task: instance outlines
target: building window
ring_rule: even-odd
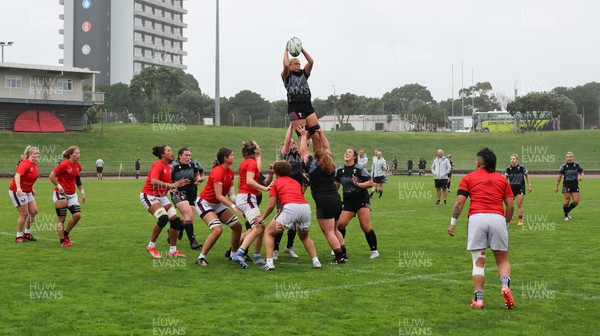
[[[138,17],[135,17],[135,26],[143,26],[143,22],[142,18]]]
[[[58,79],[58,82],[57,82],[59,90],[66,91],[73,91],[73,81],[70,79]]]
[[[134,65],[134,71],[138,73],[142,71],[142,64],[138,62],[135,62]]]
[[[22,77],[20,76],[6,75],[5,80],[5,87],[10,88],[22,88]]]
[[[142,48],[138,47],[135,47],[134,50],[134,55],[139,57],[143,56],[143,53]]]
[[[135,41],[141,42],[142,40],[143,42],[143,38],[141,33],[137,32],[135,34],[135,39],[134,37]]]

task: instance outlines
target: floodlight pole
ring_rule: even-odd
[[[10,46],[12,46],[14,42],[11,41],[7,42],[2,41],[0,42],[1,52],[1,62],[4,62],[4,48]]]
[[[216,0],[216,43],[215,66],[215,121],[214,126],[220,126],[220,70],[219,47],[219,0]]]

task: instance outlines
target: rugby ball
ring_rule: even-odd
[[[298,57],[302,50],[302,44],[300,40],[296,37],[292,37],[288,42],[288,52],[294,57]]]

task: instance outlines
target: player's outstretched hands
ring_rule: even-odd
[[[296,130],[297,130],[298,133],[302,136],[306,136],[308,132],[307,131],[305,128],[305,126],[298,126]]]
[[[455,225],[450,225],[448,228],[448,233],[450,236],[454,236],[454,233]]]

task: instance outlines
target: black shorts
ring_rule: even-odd
[[[315,110],[310,102],[305,103],[288,103],[288,110],[289,120],[292,121],[303,120],[315,112]]]
[[[376,176],[378,177],[373,177],[373,182],[376,183],[383,183],[385,179],[385,176]]]
[[[329,219],[333,218],[337,221],[339,219],[342,209],[342,203],[338,194],[336,198],[334,194],[333,196],[320,197],[315,199],[316,209],[316,215],[317,219]]]
[[[447,189],[447,184],[448,180],[446,179],[434,179],[435,188]]]
[[[370,205],[368,197],[359,197],[345,196],[342,205],[342,210],[351,212],[356,213],[362,208],[366,208],[370,209]]]
[[[520,195],[524,195],[526,194],[526,190],[524,186],[512,186],[511,184],[511,189],[514,196]]]
[[[574,186],[567,186],[563,185],[562,192],[563,194],[568,193],[580,193],[578,185]]]
[[[96,167],[97,174],[98,173],[102,173],[103,171],[103,167]]]
[[[191,206],[195,206],[195,202],[197,198],[197,191],[183,190],[178,190],[178,191],[170,193],[173,204],[176,205],[180,202],[187,201]]]

